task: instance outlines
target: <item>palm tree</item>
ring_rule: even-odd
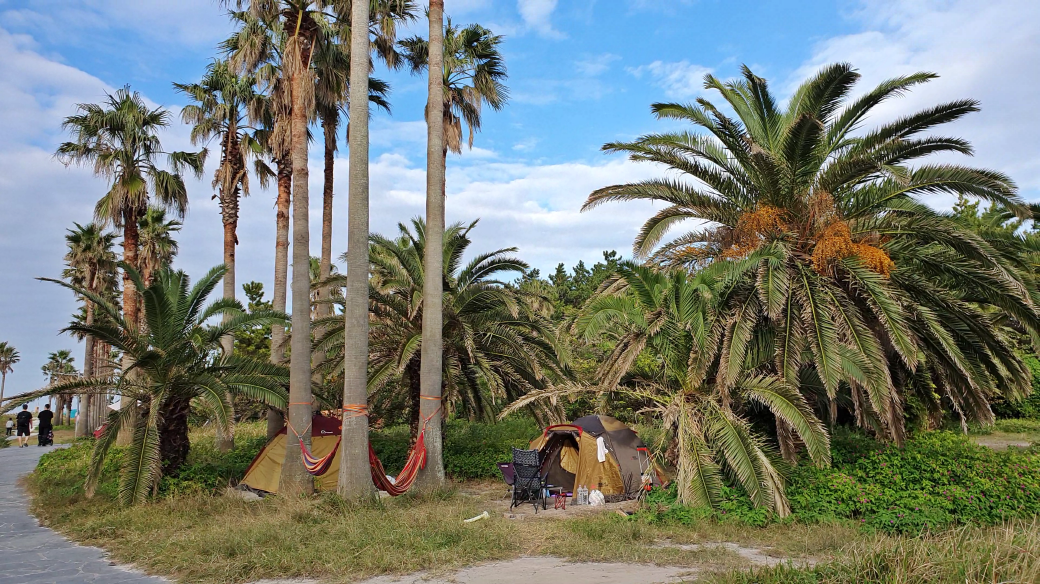
[[[13,372],[13,366],[20,361],[20,353],[11,345],[6,340],[0,343],[0,412],[4,412],[3,403],[3,397],[7,374]]]
[[[74,223],[76,229],[69,229],[66,238],[68,250],[65,256],[67,268],[63,273],[63,277],[75,285],[107,298],[115,291],[116,256],[113,250],[116,234],[104,231],[96,222],[85,225]],[[85,437],[94,426],[97,420],[93,419],[93,395],[81,396],[80,413],[77,417],[76,429],[75,433],[76,437]],[[84,377],[90,378],[95,375],[95,338],[88,335],[83,338],[85,346],[83,372]],[[94,323],[94,305],[87,297],[82,297],[84,305],[84,323],[89,326]]]
[[[423,310],[420,385],[420,405],[420,416],[431,423],[425,439],[427,465],[417,473],[416,485],[422,490],[439,489],[444,483],[441,424],[443,413],[441,408],[443,347],[443,252],[445,217],[444,185],[445,177],[444,139],[443,64],[444,47],[443,30],[443,0],[431,0],[429,5],[428,94],[426,117],[428,129],[427,148],[426,246],[424,256]]]
[[[167,220],[165,211],[158,207],[149,207],[139,221],[141,274],[146,285],[150,284],[153,275],[163,268],[169,266],[179,251],[179,245],[173,237],[174,233],[180,231],[182,223],[175,220]]]
[[[815,464],[825,465],[830,463],[829,439],[823,425],[798,390],[777,376],[761,371],[771,359],[771,351],[751,351],[746,369],[731,383],[721,373],[725,360],[714,337],[729,318],[727,313],[717,311],[718,291],[725,289],[727,271],[714,266],[692,276],[682,270],[662,271],[625,260],[606,283],[604,289],[584,306],[574,323],[575,332],[588,341],[604,338],[614,341],[614,349],[596,372],[596,384],[576,384],[532,392],[507,408],[506,413],[539,401],[587,392],[609,392],[632,400],[664,421],[677,451],[677,484],[680,504],[717,508],[722,499],[723,474],[734,478],[754,504],[782,516],[790,513],[784,490],[784,465],[762,434],[755,430],[745,415],[751,410],[764,409],[795,430]],[[649,354],[659,366],[647,377],[636,373],[627,383],[622,381],[640,355]]]
[[[198,84],[173,83],[175,88],[195,101],[181,110],[182,121],[192,126],[192,144],[208,143],[215,139],[220,141],[220,163],[215,172],[212,186],[218,189],[218,198],[224,227],[223,246],[224,263],[228,269],[223,286],[224,298],[235,298],[235,257],[240,198],[249,194],[249,167],[251,162],[262,187],[266,187],[274,173],[259,157],[265,149],[257,137],[258,129],[251,126],[250,120],[261,119],[266,100],[257,86],[257,79],[251,75],[235,75],[227,60],[216,60],[207,67],[206,73]],[[229,337],[222,344],[226,353],[233,352],[233,338]]]
[[[606,151],[629,153],[633,160],[657,162],[679,172],[682,180],[658,179],[603,188],[589,195],[585,210],[609,201],[660,200],[669,204],[644,224],[634,244],[636,255],[660,264],[690,267],[724,265],[728,284],[724,300],[725,324],[717,332],[722,354],[718,383],[729,386],[741,378],[751,354],[766,343],[773,357],[770,373],[799,388],[835,419],[839,403],[851,410],[857,422],[901,442],[904,436],[903,405],[911,392],[934,412],[952,409],[964,420],[992,421],[988,398],[998,393],[1020,394],[1028,391],[1029,374],[997,324],[1010,317],[1035,339],[1040,338],[1035,292],[993,246],[919,200],[931,194],[965,195],[998,203],[1022,217],[1030,216],[1010,179],[1001,173],[950,164],[910,164],[931,153],[972,153],[971,145],[959,138],[925,136],[925,132],[979,109],[972,99],[944,103],[870,130],[860,129],[873,107],[935,77],[924,72],[890,80],[854,99],[848,97],[859,76],[848,63],[828,66],[800,86],[782,110],[764,80],[744,67],[743,79],[724,83],[709,75],[704,86],[717,91],[738,116],[734,120],[704,98],[693,104],[655,104],[652,109],[658,117],[689,122],[706,133],[678,132],[645,136],[631,142],[606,144]],[[703,227],[658,246],[670,228],[687,218],[707,222]],[[781,441],[786,456],[793,457],[793,441]]]
[[[285,35],[282,29],[282,21],[277,18],[264,19],[249,11],[231,12],[231,18],[239,23],[239,30],[221,44],[222,51],[227,55],[232,69],[238,73],[252,75],[265,86],[267,97],[263,111],[250,113],[258,115],[256,122],[264,128],[257,135],[275,166],[277,179],[275,252],[274,257],[274,284],[272,294],[272,309],[284,312],[286,308],[288,275],[288,263],[292,170],[288,128],[291,116],[291,103],[286,81],[281,74],[281,57],[284,47]],[[277,366],[285,363],[285,328],[275,323],[272,327],[271,362]],[[268,415],[267,438],[272,439],[284,426],[284,417],[281,411],[270,409]]]
[[[123,261],[132,268],[139,269],[138,252],[139,240],[138,225],[151,201],[182,216],[187,207],[187,195],[181,172],[189,169],[200,178],[203,171],[206,151],[195,153],[177,151],[163,152],[158,132],[169,126],[170,113],[162,108],[149,109],[140,95],[125,87],[108,96],[105,104],[77,104],[78,114],[67,117],[63,123],[63,128],[72,132],[74,140],[60,145],[57,151],[58,158],[64,165],[79,164],[91,166],[95,174],[111,180],[110,189],[95,206],[95,219],[103,226],[112,224],[123,229]],[[122,306],[128,322],[137,322],[139,305],[136,291],[130,278],[124,273]],[[165,154],[172,171],[163,170],[157,166],[158,158]]]
[[[74,365],[74,360],[70,351],[65,349],[49,353],[47,362],[41,367],[41,371],[47,379],[48,386],[53,386],[78,373]],[[67,400],[71,406],[71,400],[66,393],[55,394],[55,404],[56,425],[62,425]]]
[[[443,317],[443,392],[445,408],[472,419],[493,420],[504,405],[535,389],[542,389],[566,377],[563,363],[567,351],[559,344],[553,323],[535,311],[529,295],[503,282],[509,274],[522,274],[529,266],[513,256],[516,247],[477,254],[467,265],[461,262],[471,244],[469,235],[477,222],[466,225],[454,224],[446,230],[443,257],[444,312]],[[397,404],[408,404],[413,440],[418,434],[420,419],[420,381],[423,310],[423,257],[427,245],[425,223],[416,218],[410,227],[400,223],[400,235],[393,239],[374,234],[371,238],[370,255],[372,274],[369,296],[371,319],[368,390],[379,410],[391,413]],[[316,351],[327,351],[331,356],[325,367],[338,372],[343,360],[343,323],[329,323],[328,333],[317,340]]]
[[[468,147],[472,148],[475,134],[481,128],[481,110],[484,103],[498,112],[508,101],[508,88],[503,84],[507,76],[504,60],[499,49],[502,37],[477,24],[471,24],[461,29],[448,18],[443,35],[443,91],[444,95],[443,120],[444,139],[442,146],[442,153],[445,160],[449,151],[458,154],[462,153],[463,122],[468,130]],[[401,41],[402,52],[413,73],[420,73],[426,70],[429,58],[429,43],[423,38],[416,36]]]
[[[117,392],[141,403],[140,417],[125,408],[110,413],[106,425],[94,447],[86,488],[88,496],[92,495],[107,454],[122,425],[132,425],[133,439],[124,456],[119,485],[119,500],[125,504],[143,503],[163,475],[175,474],[189,453],[188,418],[193,401],[205,408],[221,431],[233,422],[229,395],[240,395],[278,407],[285,407],[286,370],[271,364],[222,353],[219,341],[223,336],[275,321],[285,321],[288,316],[270,311],[245,312],[238,300],[220,299],[206,306],[207,298],[220,283],[226,268],[216,266],[193,286],[185,272],[162,268],[155,276],[147,287],[138,271],[123,264],[136,285],[143,290],[145,327],[138,327],[126,320],[115,305],[83,288],[52,280],[91,300],[107,318],[94,325],[73,324],[64,330],[101,338],[127,355],[125,362],[140,375],[122,375],[116,380],[101,378],[81,378],[57,383],[46,389],[17,397],[22,400],[58,393],[75,392],[79,394],[105,392],[114,381]],[[215,326],[207,326],[206,321],[230,312],[234,317]]]

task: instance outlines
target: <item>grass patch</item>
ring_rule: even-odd
[[[1040,521],[1014,522],[999,528],[964,527],[935,536],[908,538],[881,538],[869,543],[855,543],[846,550],[843,559],[830,563],[802,569],[787,565],[715,576],[708,580],[716,584],[917,584],[955,582],[967,583],[1022,582],[1040,582]]]

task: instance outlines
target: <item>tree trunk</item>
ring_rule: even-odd
[[[87,437],[92,431],[93,418],[92,413],[94,397],[91,393],[80,397],[80,406],[76,421],[75,438]],[[94,366],[95,339],[90,335],[86,335],[84,340],[85,344],[83,374],[84,378],[89,379],[95,377]],[[85,299],[85,326],[93,325],[94,315],[94,309],[93,304],[89,299]],[[91,291],[96,292],[94,269],[88,269],[87,281]]]
[[[239,212],[239,189],[235,186],[230,194],[221,193],[221,211],[224,230],[223,241],[223,257],[225,266],[227,270],[223,278],[223,297],[234,301],[236,294],[236,265],[237,227]],[[230,419],[226,431],[216,437],[216,445],[219,452],[228,452],[234,448],[233,419]],[[224,355],[228,357],[233,356],[234,344],[234,336],[229,334],[221,338],[221,344]],[[229,149],[233,152],[238,150],[237,141],[230,141]],[[233,317],[229,314],[225,314],[223,318],[224,324]],[[233,403],[232,396],[228,395],[228,403]]]
[[[333,118],[322,116],[321,122],[324,138],[323,212],[322,217],[321,248],[318,279],[323,282],[328,279],[331,273],[332,247],[332,219],[334,188],[334,167],[338,114],[338,110]],[[333,306],[327,302],[331,296],[331,286],[320,286],[316,292],[315,318],[320,320],[333,315]],[[315,351],[312,355],[312,383],[324,386],[323,374],[317,373],[327,356],[321,351]],[[318,339],[324,332],[324,327],[316,327],[313,335]]]
[[[2,371],[0,374],[0,406],[2,406],[3,401],[4,391],[6,380],[6,371]],[[0,413],[4,412],[0,408]]]
[[[345,303],[344,358],[344,383],[343,404],[346,411],[348,406],[365,407],[365,413],[343,411],[341,454],[338,491],[342,497],[352,500],[372,499],[375,494],[370,472],[367,403],[369,256],[369,132],[368,87],[370,43],[368,33],[370,6],[368,2],[353,2],[351,18],[351,58],[349,74],[349,168],[347,278]]]
[[[407,380],[409,393],[409,414],[410,436],[410,446],[414,446],[419,430],[420,425],[421,379],[421,359],[419,355],[415,355],[410,359],[405,368],[405,375]]]
[[[327,119],[323,117],[322,122],[324,133],[324,172],[321,252],[319,272],[321,281],[330,277],[332,258],[332,234],[333,224],[332,220],[334,191],[334,171],[338,118]],[[334,313],[332,304],[323,304],[319,303],[317,312],[319,318],[330,316]],[[318,292],[318,300],[326,300],[330,299],[331,287],[322,287]]]
[[[139,240],[138,223],[141,214],[141,210],[136,209],[124,211],[124,220],[123,261],[134,269],[138,268],[138,252]],[[128,273],[124,269],[123,278],[123,313],[124,321],[128,326],[136,328],[138,321],[138,292]],[[136,416],[134,421],[123,425],[117,438],[117,444],[126,446],[132,441],[133,429],[136,424]],[[128,407],[137,407],[136,400],[127,396],[120,396],[120,409]],[[132,364],[132,357],[124,352],[121,371],[126,372]]]
[[[420,413],[425,427],[426,467],[417,474],[416,486],[422,490],[435,490],[444,485],[444,472],[442,452],[442,411],[441,406],[443,344],[442,340],[443,302],[443,239],[445,219],[444,185],[445,175],[443,148],[443,0],[429,0],[429,35],[428,98],[426,116],[428,127],[427,161],[426,244],[424,255],[424,273],[421,366],[421,386]]]
[[[276,239],[274,283],[272,305],[273,311],[286,312],[289,237],[290,225],[289,216],[292,182],[292,170],[290,161],[283,157],[276,159],[278,182],[278,193],[276,203]],[[285,328],[279,324],[273,324],[272,328],[271,349],[271,362],[277,365],[285,364]],[[284,413],[276,409],[269,407],[267,419],[267,436],[270,441],[284,427]]]
[[[163,465],[163,475],[173,475],[186,461],[189,450],[189,428],[188,421],[190,410],[190,399],[178,396],[169,398],[163,405],[163,410],[158,423],[160,454]]]
[[[292,100],[291,133],[293,176],[292,289],[292,331],[290,349],[290,386],[288,411],[289,432],[279,488],[282,493],[313,493],[313,481],[303,465],[301,447],[297,438],[301,439],[306,447],[310,447],[310,423],[312,415],[311,370],[311,345],[309,247],[309,185],[307,129],[308,117],[304,105],[304,93],[311,83],[303,38],[294,40],[301,45],[293,51],[287,51],[290,59],[298,59],[297,63],[290,63]]]

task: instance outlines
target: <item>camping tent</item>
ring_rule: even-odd
[[[260,451],[248,468],[240,484],[253,489],[273,493],[277,493],[286,450],[287,429],[283,427],[281,431]],[[316,414],[312,420],[311,454],[319,458],[324,457],[335,448],[341,432],[341,419]],[[340,453],[338,449],[329,468],[323,475],[315,477],[315,489],[322,491],[333,491],[337,488]]]
[[[549,426],[542,435],[531,442],[530,448],[541,451],[547,473],[547,482],[575,492],[580,484],[591,488],[597,488],[606,495],[635,494],[644,483],[644,476],[649,477],[653,485],[661,485],[663,475],[650,458],[648,449],[636,432],[623,423],[609,416],[601,415],[593,415],[580,418],[569,424]]]

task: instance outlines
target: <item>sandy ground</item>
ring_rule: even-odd
[[[552,557],[540,556],[536,557],[523,557],[509,561],[489,563],[466,568],[447,576],[431,576],[424,573],[419,573],[403,576],[382,576],[362,581],[358,584],[533,584],[545,582],[563,582],[569,584],[669,584],[687,581],[696,575],[696,571],[686,568],[624,563],[576,563]],[[320,584],[314,580],[264,580],[253,584]]]

